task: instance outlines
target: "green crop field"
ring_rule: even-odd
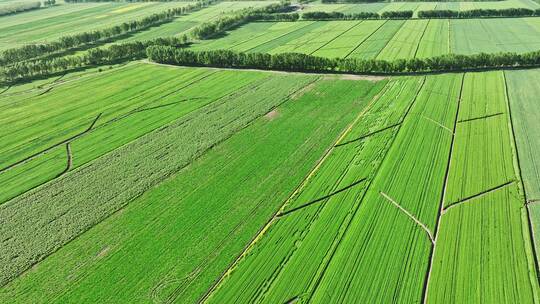
[[[345,4],[331,4],[309,3],[303,6],[303,11],[308,12],[318,12],[322,11],[329,12],[355,13],[366,12],[376,12],[381,13],[385,11],[401,11],[410,10],[416,12],[423,10],[455,10],[490,9],[521,8],[528,8],[533,9],[540,8],[540,5],[532,0],[503,0],[501,1],[467,1],[463,2],[459,1],[449,1],[431,2],[427,1],[417,2],[403,2],[395,1],[371,3]]]
[[[280,304],[335,303],[463,303],[540,304],[540,17],[535,16],[444,18],[415,18],[420,10],[540,9],[540,4],[531,0],[361,3],[284,2],[270,1],[217,1],[181,15],[167,16],[164,22],[137,30],[53,49],[50,43],[68,35],[88,33],[195,3],[191,1],[148,2],[144,1],[63,2],[41,9],[0,16],[0,96],[0,303],[276,303]],[[307,20],[300,18],[304,12],[376,13],[413,10],[413,18],[352,20],[335,19]],[[430,68],[414,69],[414,62],[421,62]],[[429,64],[443,60],[449,68]],[[0,0],[0,6],[12,4],[14,0]]]
[[[483,52],[491,53],[512,51],[520,53],[534,51],[540,48],[540,22],[535,18],[503,18],[499,19],[465,19],[453,20],[437,19],[425,20],[405,20],[330,21],[264,22],[250,23],[228,33],[222,38],[206,40],[192,46],[193,50],[228,49],[245,52],[264,52],[273,53],[296,52],[325,57],[357,58],[398,59],[432,57],[451,53],[468,55]]]
[[[63,36],[114,26],[123,22],[135,20],[176,7],[187,6],[190,2],[165,2],[115,3],[108,2],[104,3],[89,3],[61,5],[43,10],[32,11],[9,16],[0,17],[0,50],[19,46],[30,43],[41,43],[55,40]]]

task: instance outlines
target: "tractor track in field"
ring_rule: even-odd
[[[470,202],[472,200],[477,199],[490,194],[491,193],[506,187],[517,181],[515,180],[511,180],[504,183],[475,194],[469,196],[452,203],[443,208],[442,215],[443,215],[449,210],[460,205]]]
[[[424,230],[427,234],[432,244],[433,246],[435,242],[435,241],[432,233],[424,223],[423,223],[417,218],[409,211],[404,208],[392,198],[385,193],[381,191],[378,193],[402,212],[408,216],[413,222]]]
[[[478,117],[471,118],[460,120],[459,119],[458,123],[462,123],[469,122],[473,121],[486,119],[496,117],[504,114],[504,112],[497,112],[499,113],[490,114]]]
[[[275,212],[259,230],[230,265],[226,268],[214,283],[200,298],[196,303],[203,303],[207,301],[210,296],[219,286],[223,281],[227,275],[233,271],[241,260],[264,235],[273,224],[273,223],[279,219],[278,215],[283,211],[289,201],[298,193],[304,189],[308,182],[315,174],[329,156],[335,145],[340,142],[360,119],[371,107],[386,91],[387,84],[357,116],[337,137],[333,144],[327,149],[306,176],[302,179],[298,185],[284,201]]]
[[[349,185],[332,192],[332,193],[308,202],[301,205],[292,209],[278,213],[276,216],[278,218],[285,216],[294,212],[305,208],[317,203],[321,202],[334,196],[353,187],[358,185],[367,180],[367,178],[362,178]]]
[[[71,149],[70,142],[67,142],[66,145],[66,149],[67,161],[66,168],[55,177],[53,179],[61,176],[68,172],[70,170],[71,170],[73,162],[72,161],[72,153]]]
[[[456,134],[455,136],[459,114],[460,107],[463,96],[463,90],[465,79],[465,73],[463,73],[461,81],[460,89],[457,104],[456,114],[455,115],[451,141],[444,178],[440,201],[439,204],[440,206],[438,211],[437,218],[433,232],[434,236],[434,240],[433,245],[430,252],[429,258],[429,262],[424,281],[421,302],[425,304],[427,303],[427,299],[429,288],[429,281],[431,277],[431,274],[433,267],[435,253],[439,232],[438,234],[441,219],[444,209],[444,203],[446,195],[447,186],[448,186],[449,175],[453,150],[454,149]]]

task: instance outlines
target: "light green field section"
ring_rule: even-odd
[[[0,185],[3,189],[0,193],[0,204],[31,189],[47,182],[62,174],[67,168],[68,164],[66,146],[62,145],[46,153],[39,157],[30,160],[10,170],[0,173]]]
[[[154,2],[120,3],[109,2],[100,4],[76,4],[62,5],[55,7],[0,18],[0,50],[4,49],[18,47],[29,43],[41,43],[53,41],[63,36],[105,28],[121,24],[123,22],[136,20],[152,14],[162,12],[172,8],[185,6],[189,5],[189,2]],[[42,14],[36,19],[36,14]]]
[[[299,90],[314,80],[312,76],[298,76],[272,75],[264,73],[237,73],[233,71],[223,71],[230,74],[231,86],[225,87],[213,81],[216,90],[225,95],[213,101],[211,107],[203,106],[160,128],[116,149],[86,166],[76,168],[35,191],[18,197],[0,206],[0,212],[5,220],[1,233],[5,238],[0,254],[0,261],[2,265],[1,281],[5,282],[58,248],[74,237],[85,231],[167,177],[188,165],[191,161],[285,100],[291,93]],[[175,69],[141,64],[137,69],[126,71],[126,78],[130,72],[138,71],[140,82],[145,82],[143,74],[157,75],[160,69],[164,71],[173,70],[168,77],[177,78],[179,74],[196,73],[216,73],[216,71],[204,69]],[[169,94],[181,90],[176,84],[170,83]],[[119,85],[112,76],[107,82],[110,86]],[[179,94],[178,99],[190,98]],[[238,78],[248,76],[243,82]],[[81,92],[80,85],[74,91]],[[130,132],[127,130],[117,130],[117,132]],[[268,93],[266,97],[259,92]],[[146,126],[143,120],[140,126]],[[17,238],[10,236],[14,232]],[[199,97],[202,92],[196,91]],[[35,216],[29,214],[36,211]]]
[[[0,150],[2,157],[0,163],[2,169],[83,133],[90,127],[99,115],[94,128],[114,119],[149,107],[172,102],[180,102],[178,96],[171,93],[172,89],[164,90],[168,85],[170,89],[176,86],[178,91],[184,85],[201,78],[207,77],[211,72],[202,70],[191,70],[183,75],[178,72],[168,73],[165,69],[158,70],[155,75],[142,73],[139,65],[135,64],[102,73],[107,77],[98,74],[84,80],[84,87],[91,88],[87,90],[81,88],[81,82],[67,82],[58,87],[52,86],[43,91],[31,91],[26,94],[21,94],[13,96],[6,96],[1,99],[11,100],[10,104],[3,105],[0,120],[6,127],[1,129],[0,136],[6,139]],[[191,101],[186,99],[184,104],[194,103],[200,105],[205,104],[199,99]],[[114,87],[110,85],[111,81],[115,83]]]
[[[338,12],[347,13],[374,12],[381,13],[385,11],[400,11],[411,10],[416,13],[422,10],[457,10],[486,9],[524,8],[535,9],[540,8],[539,4],[531,0],[506,0],[504,1],[489,1],[467,2],[452,1],[444,2],[396,2],[347,4],[331,4],[311,3],[304,6],[303,12]]]
[[[177,36],[189,32],[189,30],[202,23],[209,22],[229,13],[243,9],[261,7],[276,3],[273,1],[238,1],[234,2],[219,2],[196,12],[191,13],[185,16],[181,16],[170,22],[130,35],[130,37],[116,41],[115,43],[121,42],[138,41],[150,40],[159,37],[168,37]]]
[[[377,58],[390,60],[412,58],[416,58],[418,47],[423,37],[430,20],[407,20],[401,27],[392,38],[381,52],[378,54]]]
[[[163,182],[59,250],[1,290],[0,299],[18,302],[121,302],[127,299],[146,301],[195,302],[230,263],[315,165],[317,161],[384,84],[332,79],[315,81],[314,76],[274,75],[236,100],[230,98],[224,104],[231,113],[223,112],[223,106],[216,105],[204,112],[202,117],[194,116],[188,119],[210,121],[220,128],[246,118],[232,117],[232,113],[248,115],[246,111],[253,112],[261,95],[267,95],[262,103],[268,104],[265,113],[195,161],[188,167]],[[168,132],[182,132],[199,129],[179,127],[184,121],[167,126]],[[142,145],[140,139],[131,145],[118,149],[126,152]],[[189,142],[177,142],[161,138],[178,149]],[[228,117],[218,122],[213,119],[210,110],[214,110],[216,115]],[[284,97],[277,92],[289,92],[292,87],[297,92]],[[156,157],[164,152],[161,147],[152,148]],[[97,171],[99,159],[88,167]],[[134,151],[141,163],[147,158]],[[171,164],[171,159],[163,159],[165,163]],[[157,132],[152,137],[164,136]],[[214,133],[207,127],[204,132]],[[120,151],[116,155],[126,158]],[[120,286],[114,282],[127,282]],[[109,159],[108,166],[115,166]]]
[[[304,182],[298,191],[288,201],[266,231],[223,280],[209,299],[209,303],[286,303],[294,300],[302,302],[308,301],[314,291],[322,273],[330,260],[360,203],[368,186],[385,156],[397,131],[397,126],[410,106],[416,92],[421,84],[421,78],[420,79],[400,80],[389,83],[366,112],[361,113],[356,123],[342,135],[341,139],[324,161],[319,169]]]
[[[450,21],[442,19],[430,19],[417,48],[415,55],[416,58],[426,58],[439,56],[450,53],[450,34],[449,29]],[[448,36],[443,34],[448,33]]]
[[[513,71],[505,72],[505,76],[508,90],[508,95],[512,120],[517,147],[517,152],[519,159],[519,163],[529,210],[536,250],[537,259],[540,259],[540,155],[538,152],[540,148],[540,136],[537,135],[540,128],[540,121],[538,118],[540,114],[540,102],[538,98],[540,93],[540,89],[537,84],[540,79],[540,70],[527,70],[525,71]]]
[[[457,126],[456,130],[454,148],[450,162],[447,191],[445,197],[445,206],[457,203],[508,183],[516,181],[511,148],[511,143],[509,128],[509,118],[506,108],[506,99],[503,75],[499,72],[488,72],[484,73],[470,73],[466,74],[463,87]]]
[[[279,53],[292,52],[303,53],[332,58],[336,57],[386,60],[433,57],[451,53],[460,54],[467,54],[503,52],[515,52],[520,53],[540,50],[540,18],[485,18],[487,19],[376,20],[354,21],[308,21],[286,22],[253,22],[227,32],[223,37],[197,42],[191,48],[197,50],[228,49],[245,52]]]
[[[501,72],[467,74],[465,78],[458,117],[475,117],[468,120],[458,120],[448,176],[445,188],[445,204],[441,211],[440,232],[437,238],[427,295],[428,303],[453,303],[466,301],[498,303],[534,303],[538,301],[539,289],[526,212],[523,208],[523,195],[518,187],[520,183],[513,148],[513,141],[503,76]],[[488,113],[500,113],[490,117]]]
[[[440,232],[437,243],[429,288],[427,303],[454,303],[468,301],[475,303],[535,303],[538,299],[538,283],[531,258],[528,237],[526,224],[522,223],[522,209],[523,203],[519,198],[519,192],[515,183],[506,187],[475,198],[448,210],[442,215]]]
[[[494,19],[458,19],[450,20],[450,48],[452,53],[461,54],[474,54],[483,52],[487,53],[502,52],[518,52],[518,53],[535,51],[540,49],[540,23],[534,18],[498,18]]]
[[[334,38],[334,39],[316,51],[311,54],[317,56],[333,58],[336,57],[348,57],[353,52],[379,28],[384,25],[385,21],[379,20],[381,21],[364,21],[358,24],[353,28],[339,36]]]

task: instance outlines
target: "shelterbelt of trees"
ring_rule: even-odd
[[[23,2],[25,3],[20,3],[8,4],[1,6],[0,7],[0,16],[9,15],[18,13],[32,10],[39,9],[42,7],[41,2]]]
[[[346,58],[326,58],[296,53],[269,54],[265,53],[245,53],[228,50],[194,51],[182,48],[160,45],[148,46],[146,51],[149,59],[159,63],[190,66],[201,66],[231,68],[249,68],[288,71],[309,72],[329,72],[363,74],[398,74],[436,72],[444,72],[498,68],[512,68],[540,66],[540,51],[518,54],[509,52],[490,54],[483,53],[475,55],[460,55],[452,54],[429,58],[400,59],[391,61],[370,59]]]
[[[19,62],[55,53],[64,51],[94,43],[115,38],[116,37],[142,30],[168,21],[172,21],[175,17],[195,11],[207,6],[218,0],[203,0],[187,6],[167,10],[161,13],[156,13],[141,19],[122,23],[119,25],[99,30],[72,35],[62,37],[56,41],[42,44],[32,44],[3,51],[0,55],[0,65],[10,65]]]
[[[385,2],[389,2],[386,0],[323,0],[320,2],[325,3],[333,3],[331,4],[340,3],[364,3]],[[450,0],[401,0],[399,1],[408,2],[447,2]],[[464,0],[461,2],[479,2],[498,1],[504,1],[502,0]]]
[[[478,9],[461,11],[449,10],[427,10],[419,11],[417,15],[420,19],[435,18],[472,18],[495,17],[527,17],[540,16],[540,9],[514,8],[509,8],[507,9]],[[413,11],[386,11],[381,14],[373,12],[364,12],[348,14],[340,12],[309,12],[301,14],[301,19],[306,20],[350,20],[373,19],[409,19],[413,17]]]

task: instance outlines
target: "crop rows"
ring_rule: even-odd
[[[540,121],[537,119],[540,114],[540,110],[537,97],[540,91],[536,84],[540,78],[540,74],[538,70],[532,70],[528,71],[513,71],[505,73],[508,90],[509,106],[511,112],[512,124],[514,128],[520,170],[523,181],[528,210],[535,243],[537,259],[540,259],[540,156],[538,152],[540,148],[540,138],[537,131],[540,127]]]
[[[502,1],[480,1],[476,2],[472,1],[466,2],[467,1],[427,2],[389,2],[365,3],[343,4],[309,4],[304,7],[304,12],[318,12],[322,11],[329,12],[333,11],[347,13],[376,12],[381,13],[385,11],[397,11],[412,10],[416,13],[422,10],[455,10],[490,9],[523,8],[535,9],[540,6],[535,2],[527,0],[506,0]]]
[[[326,21],[268,22],[256,22],[245,25],[228,33],[224,37],[203,41],[192,46],[195,50],[212,49],[229,49],[246,52],[279,53],[296,52],[332,58],[337,57],[347,57],[368,59],[373,58],[391,60],[395,59],[422,58],[454,53],[467,55],[482,52],[490,53],[497,52],[516,52],[520,53],[534,51],[540,49],[540,23],[534,18],[499,18],[495,19],[464,19],[402,20]]]
[[[125,163],[137,162],[139,171],[149,168],[143,159],[152,156],[152,164],[165,147],[160,141],[181,150],[193,144],[193,136],[182,135],[191,141],[185,141],[177,136],[197,129],[215,138],[212,128],[229,128],[252,117],[252,111],[264,108],[264,115],[195,161],[191,165],[133,201],[127,206],[44,260],[34,269],[4,287],[0,293],[0,299],[14,302],[37,301],[92,301],[117,302],[129,297],[151,301],[195,301],[250,239],[307,174],[327,148],[382,87],[383,83],[330,80],[320,80],[314,83],[314,77],[273,75],[224,103],[218,101],[198,116],[170,125],[165,131],[152,133],[152,148],[141,155],[141,145],[145,146],[146,136],[112,153],[113,157],[130,158]],[[291,101],[274,108],[284,97],[279,95],[294,89],[296,93],[290,95]],[[100,160],[108,158],[108,154],[89,165],[95,175],[100,169]],[[31,288],[35,293],[24,291],[41,281],[42,288]],[[179,158],[178,152],[168,149],[174,158]],[[115,282],[119,281],[130,282],[119,287]],[[175,163],[170,159],[160,159],[167,164]],[[222,121],[215,121],[214,116],[225,117]],[[110,158],[107,165],[117,168]],[[174,138],[165,133],[180,133]]]
[[[0,218],[7,219],[3,223],[0,233],[4,238],[0,253],[0,263],[4,266],[0,278],[0,282],[5,283],[16,275],[117,210],[155,184],[184,167],[205,151],[244,127],[257,117],[283,101],[290,94],[314,80],[312,76],[271,76],[255,73],[252,78],[225,88],[216,86],[221,93],[230,92],[212,103],[212,107],[202,107],[185,115],[162,128],[148,133],[134,141],[115,150],[96,160],[89,165],[80,167],[31,192],[18,197],[0,206]],[[148,73],[158,67],[141,68],[143,73]],[[267,92],[266,97],[260,97],[260,90]],[[243,73],[231,73],[229,80],[235,76]]]
[[[500,72],[467,75],[464,82],[450,164],[448,178],[445,184],[444,202],[440,215],[440,230],[437,234],[428,285],[427,303],[451,303],[460,302],[466,299],[476,302],[511,303],[534,303],[539,294],[538,284],[526,217],[522,210],[523,202],[515,161],[503,78]],[[488,115],[498,113],[501,115]]]
[[[427,78],[419,92],[414,80],[390,82],[378,99],[338,143],[321,165],[289,200],[277,215],[220,280],[206,300],[213,303],[231,302],[244,303],[332,302],[377,301],[419,302],[426,296],[429,303],[453,303],[471,299],[479,301],[530,303],[538,294],[533,257],[517,185],[503,79],[501,73],[476,73],[464,75],[444,75]],[[406,119],[400,118],[411,103]],[[500,271],[501,263],[507,271]],[[428,293],[424,293],[429,280]]]
[[[164,11],[170,8],[188,6],[189,2],[162,2],[160,3],[92,3],[61,5],[49,8],[46,10],[40,10],[4,17],[0,21],[0,30],[2,33],[0,40],[0,49],[12,48],[26,44],[44,42],[58,39],[60,37],[72,34],[89,31],[116,25],[126,21],[136,20],[146,16]]]

